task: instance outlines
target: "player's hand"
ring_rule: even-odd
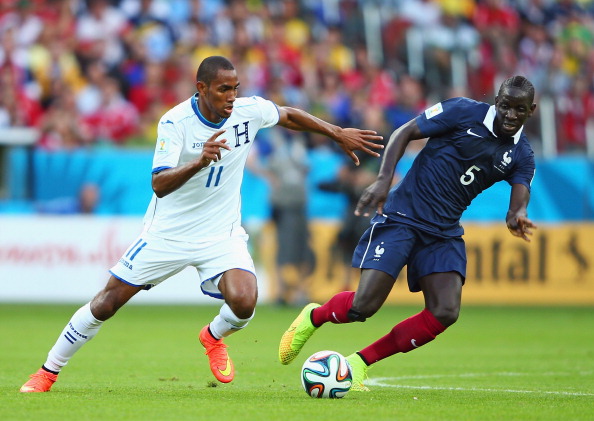
[[[221,149],[231,150],[229,146],[226,144],[227,140],[225,139],[217,140],[217,138],[227,130],[223,129],[216,132],[204,143],[202,152],[198,160],[203,168],[208,166],[212,162],[218,162],[221,158]]]
[[[383,140],[383,136],[379,135],[374,130],[364,130],[353,128],[344,128],[341,131],[336,141],[345,152],[353,161],[358,166],[360,161],[353,151],[362,151],[372,156],[379,157],[379,153],[372,150],[371,148],[376,149],[383,149],[385,145],[376,143]]]
[[[537,229],[537,227],[531,220],[524,216],[517,217],[513,217],[507,220],[507,227],[511,234],[521,238],[528,242],[532,241],[529,236],[533,235],[532,229]]]
[[[369,209],[376,208],[376,212],[379,214],[383,214],[383,206],[387,197],[390,185],[390,183],[385,183],[377,180],[364,190],[357,204],[354,212],[356,216],[369,216]]]

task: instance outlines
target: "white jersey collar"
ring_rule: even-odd
[[[227,119],[225,118],[218,123],[214,123],[206,119],[202,114],[199,109],[198,102],[198,93],[197,93],[191,97],[190,101],[194,112],[202,123],[207,126],[213,128],[218,129],[222,127],[226,123]]]

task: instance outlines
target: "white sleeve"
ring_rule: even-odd
[[[253,99],[257,102],[262,115],[262,128],[266,128],[271,127],[277,124],[279,120],[280,116],[279,111],[276,105],[272,101],[262,98],[258,96],[254,96]]]
[[[167,118],[167,114],[162,117],[158,124],[157,133],[157,142],[154,155],[152,168],[153,172],[168,168],[177,167],[182,150],[183,144],[183,140],[176,127],[176,123]]]

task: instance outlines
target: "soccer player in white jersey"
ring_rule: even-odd
[[[384,147],[377,143],[383,138],[374,131],[335,126],[298,109],[280,106],[258,97],[237,98],[239,83],[234,66],[225,57],[213,56],[204,60],[198,68],[195,95],[165,113],[158,124],[158,135],[153,164],[152,187],[155,193],[146,212],[144,230],[110,271],[111,275],[105,287],[88,303],[76,311],[49,352],[46,362],[21,388],[21,392],[48,392],[61,370],[80,347],[93,338],[103,323],[140,290],[149,289],[189,266],[195,267],[203,293],[225,300],[218,315],[200,331],[199,339],[206,350],[211,370],[219,381],[225,383],[233,381],[234,369],[223,342],[223,338],[245,327],[253,317],[257,299],[257,285],[254,265],[247,248],[247,235],[241,225],[241,209],[240,189],[246,160],[258,129],[278,125],[294,130],[315,132],[331,137],[358,164],[354,151],[362,151],[374,156],[380,155],[373,150]]]

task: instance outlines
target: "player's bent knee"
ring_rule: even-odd
[[[355,322],[362,322],[366,321],[366,317],[364,316],[359,312],[352,308],[347,312],[347,317],[350,321]]]
[[[361,295],[355,295],[355,297],[351,309],[357,313],[365,319],[372,317],[381,307],[383,303],[383,300],[379,300],[374,297],[364,297]],[[358,321],[357,319],[353,321]]]
[[[121,306],[119,306],[112,302],[105,299],[101,296],[98,296],[92,300],[90,307],[92,315],[98,320],[105,321],[113,316]]]
[[[347,317],[352,321],[357,321],[364,322],[368,318],[372,317],[379,309],[382,305],[377,305],[373,302],[362,305],[353,305],[347,314]]]
[[[452,325],[458,320],[459,314],[459,308],[438,308],[434,309],[428,309],[433,315],[443,326],[447,327]]]
[[[123,297],[109,290],[103,290],[94,297],[90,304],[91,312],[96,319],[104,321],[110,318],[128,301],[129,297]]]
[[[246,319],[251,320],[253,317],[254,313],[253,308],[251,309],[246,309],[242,311],[234,312],[236,315],[238,319]]]
[[[241,319],[252,319],[256,305],[257,299],[245,298],[247,299],[242,299],[228,300],[227,303],[234,315]]]

